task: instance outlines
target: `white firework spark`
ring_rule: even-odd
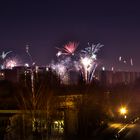
[[[79,64],[79,68],[86,82],[86,83],[90,83],[93,79],[94,73],[96,69],[97,65],[97,56],[96,54],[100,49],[103,45],[102,46],[99,42],[97,45],[91,44],[92,45],[88,47],[81,51],[81,54]],[[88,45],[90,45],[89,42]]]
[[[95,59],[88,57],[81,57],[80,60],[80,65],[81,63],[80,68],[84,78],[87,83],[91,82],[93,77],[94,72],[97,66],[97,64],[95,60]]]
[[[119,57],[119,61],[122,61],[122,57],[120,55]]]
[[[133,59],[131,57],[130,62],[131,66],[133,66]]]
[[[3,60],[7,57],[7,55],[11,53],[13,51],[4,52],[4,50],[0,56]]]
[[[5,68],[4,63],[5,60],[8,54],[9,54],[13,51],[9,51],[7,52],[3,51],[1,55],[0,54],[1,61],[2,59],[1,66],[0,65],[1,69],[4,69]]]
[[[111,71],[114,71],[114,67],[113,68],[112,66]]]
[[[105,67],[103,65],[102,70],[103,71],[105,71]]]
[[[58,57],[62,55],[62,52],[61,51],[57,51],[59,52],[55,55]]]
[[[84,54],[89,56],[94,59],[96,59],[96,54],[100,49],[100,48],[104,46],[105,45],[103,45],[99,43],[97,45],[93,44],[90,45],[90,43],[88,43],[89,47],[86,47],[83,51],[82,49],[81,53],[85,53]]]
[[[29,67],[29,64],[27,63],[24,64],[25,67]]]

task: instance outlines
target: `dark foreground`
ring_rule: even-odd
[[[128,123],[109,123],[107,127],[98,129],[92,133],[92,135],[88,138],[80,137],[64,137],[63,135],[59,135],[48,137],[38,134],[34,134],[31,136],[29,136],[27,140],[86,140],[84,139],[91,140],[140,140],[140,122],[139,118],[138,120],[134,119],[136,120],[131,121]],[[0,140],[24,140],[24,138],[18,138],[20,137],[13,138],[6,134],[4,130],[1,129],[0,132]]]

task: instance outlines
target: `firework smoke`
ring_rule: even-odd
[[[56,73],[60,78],[62,83],[64,83],[66,81],[67,77],[66,74],[67,76],[66,72],[67,74],[67,69],[63,62],[60,62],[55,64],[53,63],[51,64],[51,68],[55,73],[56,71]]]

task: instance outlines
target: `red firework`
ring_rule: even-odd
[[[71,55],[72,54],[73,55],[76,49],[79,44],[80,43],[74,42],[70,42],[66,44],[65,44],[63,48],[62,49],[60,48],[56,48],[60,50],[59,53],[61,52],[61,53],[60,55],[58,54],[56,55],[60,56],[61,55],[62,54],[67,55]]]
[[[75,51],[78,45],[79,44],[74,42],[70,42],[64,46],[64,51],[68,53],[69,54],[73,54]]]

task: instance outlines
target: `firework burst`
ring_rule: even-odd
[[[80,61],[79,65],[80,63],[79,67],[82,74],[86,82],[86,83],[90,83],[92,81],[95,70],[97,66],[97,64],[96,59],[95,59],[88,57],[82,57],[81,56]]]
[[[13,51],[4,52],[4,50],[0,56],[3,60],[7,57],[7,55],[11,53]]]
[[[56,48],[59,50],[57,54],[55,55],[58,57],[62,55],[74,55],[74,53],[77,48],[79,44],[79,43],[74,42],[70,42],[66,44],[65,44],[63,48]]]
[[[1,64],[0,68],[3,69],[5,68],[4,63],[7,56],[8,55],[13,51],[9,51],[7,52],[3,51],[0,56],[1,60]]]
[[[100,49],[100,48],[104,46],[105,45],[103,45],[99,43],[97,45],[93,44],[89,45],[91,44],[89,42],[88,45],[90,47],[87,47],[83,50],[81,50],[81,54],[82,52],[83,54],[88,56],[94,59],[96,59],[96,54]]]
[[[6,69],[11,69],[17,66],[20,66],[20,63],[18,59],[14,57],[13,58],[9,58],[5,60],[4,65]]]
[[[97,56],[96,54],[100,49],[103,45],[101,45],[100,43],[96,45],[92,44],[90,44],[92,45],[88,47],[83,50],[81,50],[79,65],[79,68],[82,74],[84,79],[85,79],[86,83],[90,83],[93,79],[94,73],[96,69],[97,65]],[[90,45],[89,42],[88,45]]]
[[[97,66],[97,53],[103,45],[102,46],[99,42],[97,45],[91,44],[91,46],[88,42],[88,47],[80,51],[79,55],[75,55],[75,57],[71,57],[71,55],[73,55],[78,45],[78,43],[70,42],[69,43],[65,45],[62,49],[58,48],[57,49],[59,50],[57,54],[56,54],[58,58],[59,58],[57,63],[52,63],[50,67],[58,74],[63,82],[64,84],[65,82],[63,81],[66,81],[69,70],[70,71],[76,69],[74,70],[79,71],[81,72],[84,79],[86,83],[90,83],[93,79],[95,70]],[[75,59],[76,57],[76,61]],[[60,57],[61,56],[63,57]]]

